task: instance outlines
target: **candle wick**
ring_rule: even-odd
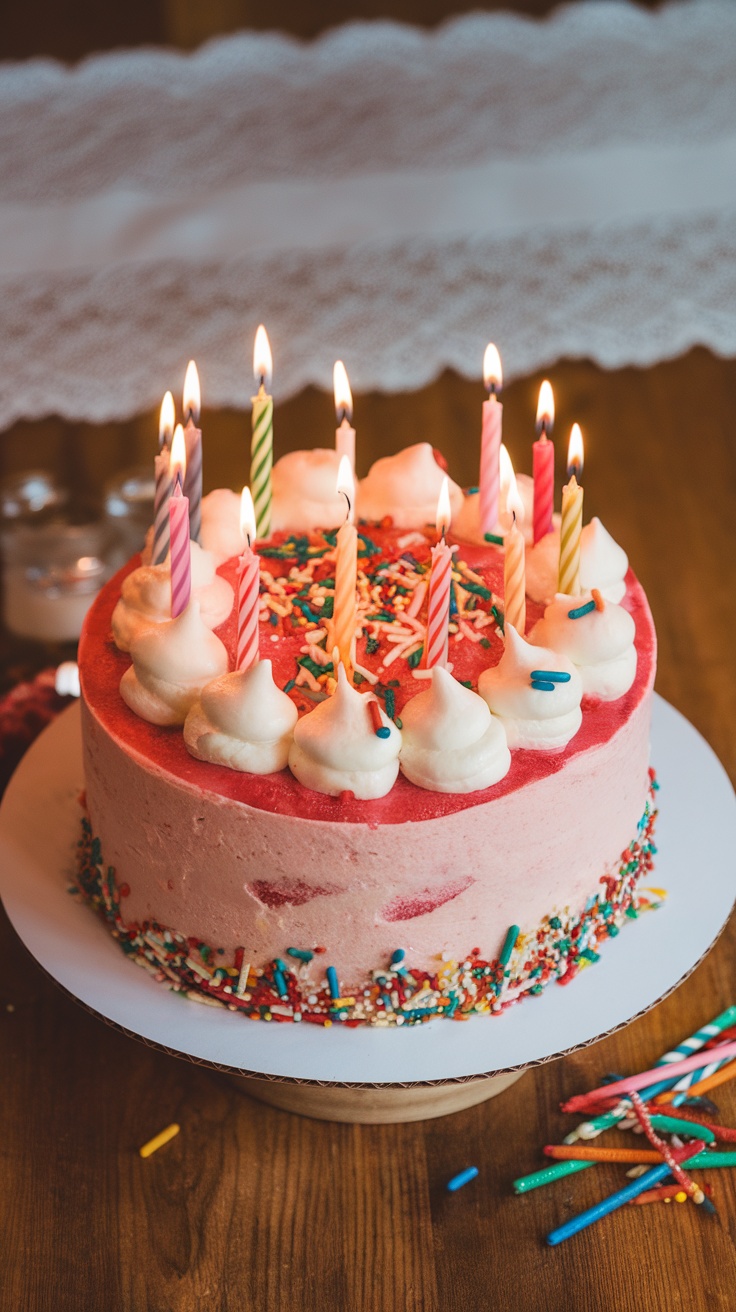
[[[352,506],[350,497],[347,491],[341,488],[339,493],[344,496],[347,504],[346,517],[345,521],[347,524],[352,510]]]

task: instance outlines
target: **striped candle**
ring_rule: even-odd
[[[498,523],[499,513],[500,471],[499,465],[502,430],[503,407],[499,399],[502,385],[502,371],[500,357],[494,343],[489,343],[485,352],[483,369],[485,386],[489,392],[489,399],[483,403],[479,489],[480,516],[481,534],[493,533]]]
[[[432,559],[429,590],[428,613],[424,660],[425,667],[431,669],[438,665],[447,668],[452,564],[453,551],[446,543],[445,535],[450,523],[449,481],[446,475],[442,482],[438,502],[436,522],[440,540],[431,550]]]
[[[161,405],[159,425],[159,452],[155,457],[154,525],[151,559],[153,565],[160,565],[165,561],[169,551],[169,524],[168,503],[172,489],[172,481],[170,471],[170,447],[173,435],[175,416],[173,397],[170,391],[167,391]]]
[[[202,466],[202,431],[197,427],[201,406],[201,396],[199,378],[195,362],[190,360],[186,371],[183,394],[183,412],[186,423],[184,434],[187,456],[183,490],[185,496],[189,501],[189,524],[190,538],[198,543],[201,535]]]
[[[259,558],[252,549],[252,541],[255,536],[255,515],[250,490],[246,487],[242,491],[240,524],[246,547],[239,559],[238,582],[238,616],[236,668],[241,671],[249,669],[259,658],[260,565]]]
[[[713,1038],[736,1023],[736,1006],[731,1006],[713,1020],[702,1027],[662,1059],[662,1063],[674,1061],[702,1048],[709,1039]],[[718,1070],[725,1062],[717,1061],[706,1066],[701,1070],[684,1076],[673,1088],[676,1096],[672,1098],[672,1107],[678,1107],[687,1099],[689,1090],[692,1084],[708,1078]]]
[[[523,517],[523,506],[519,495],[514,472],[509,459],[509,483],[506,493],[506,514],[512,519],[504,538],[504,624],[511,624],[518,633],[524,637],[526,622],[525,563],[525,542],[520,527]]]
[[[352,395],[346,370],[342,361],[337,360],[333,369],[333,385],[337,425],[336,434],[336,451],[339,457],[347,456],[353,473],[355,469],[355,456],[356,434],[355,430],[351,425],[353,405]]]
[[[580,551],[583,511],[583,490],[577,481],[583,467],[583,450],[582,435],[578,425],[574,424],[571,433],[568,454],[568,482],[563,489],[559,565],[558,592],[573,596],[580,594]]]
[[[554,448],[550,439],[554,422],[554,399],[550,383],[545,379],[541,385],[537,413],[537,439],[533,445],[533,539],[534,545],[551,531],[554,503]]]
[[[272,371],[272,358],[269,341],[264,326],[260,324],[256,333],[254,351],[254,372],[259,385],[258,394],[252,398],[252,430],[250,483],[255,510],[257,538],[262,539],[269,537],[271,524],[273,442],[273,400],[266,390]]]
[[[354,480],[348,456],[343,455],[340,462],[337,483],[337,493],[345,496],[347,507],[346,522],[338,529],[333,614],[333,641],[338,650],[340,659],[347,672],[351,671],[352,649],[356,625],[357,551],[358,537],[356,528],[352,522],[354,499]]]
[[[182,492],[182,484],[186,468],[186,452],[183,429],[179,423],[175,430],[171,452],[171,467],[174,486],[169,502],[171,564],[171,615],[174,619],[185,610],[189,603],[191,592],[191,560],[189,530],[189,502]]]

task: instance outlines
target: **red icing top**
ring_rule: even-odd
[[[562,752],[514,750],[509,774],[491,788],[469,794],[446,794],[420,789],[400,774],[389,795],[375,801],[361,801],[348,796],[334,798],[306,789],[286,770],[267,776],[250,775],[196,760],[187,752],[180,729],[154,726],[134,715],[119,695],[119,682],[131,659],[112,644],[110,616],[120,595],[122,579],[139,563],[136,557],[103,590],[88,613],[80,643],[79,658],[83,697],[102,725],[127,747],[186,784],[268,811],[304,818],[378,825],[436,818],[484,803],[557,772],[567,760],[613,738],[654,683],[656,634],[644,592],[631,570],[626,577],[627,594],[623,604],[635,620],[638,661],[635,683],[626,695],[609,703],[584,697],[582,727]],[[279,617],[278,624],[260,623],[260,655],[272,659],[275,682],[282,687],[298,673],[295,662],[304,643],[305,629]],[[450,658],[456,678],[471,681],[475,688],[481,670],[499,661],[503,646],[492,625],[484,630],[491,647],[450,636]],[[399,680],[394,690],[398,714],[406,701],[428,685],[414,678],[406,661],[399,656],[385,671],[378,668],[388,648],[385,640],[377,654],[366,653],[366,637],[358,641],[357,660],[384,681]],[[503,557],[499,549],[461,546],[456,554],[498,595],[503,593]],[[365,530],[381,553],[359,558],[359,567],[373,571],[385,561],[395,561],[403,554],[398,542],[407,535],[390,528]],[[232,665],[235,645],[235,611],[216,632],[230,653]],[[295,561],[262,556],[262,568],[283,579]],[[430,540],[406,548],[420,565],[429,560]],[[545,608],[527,598],[527,631],[531,630]],[[226,562],[218,571],[237,589],[237,558]],[[334,562],[318,563],[314,579],[333,577]],[[302,714],[313,706],[295,688],[291,694]],[[479,598],[479,607],[489,611],[491,601]],[[426,599],[419,616],[426,617]]]

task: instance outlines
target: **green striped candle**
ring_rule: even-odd
[[[273,444],[273,398],[265,391],[272,372],[272,357],[267,335],[263,325],[259,325],[256,335],[254,351],[254,372],[259,385],[258,394],[252,398],[252,426],[250,488],[253,499],[256,521],[256,538],[263,539],[270,535],[271,520]]]

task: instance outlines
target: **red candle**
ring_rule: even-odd
[[[189,521],[189,499],[181,492],[186,469],[186,450],[183,430],[180,423],[175,430],[171,451],[171,470],[173,489],[169,502],[170,556],[171,572],[171,615],[174,619],[185,610],[189,603],[191,592],[191,567]]]
[[[445,543],[445,535],[450,523],[451,515],[448,478],[444,476],[439,496],[436,522],[440,540],[432,549],[432,559],[429,592],[427,628],[424,659],[425,667],[429,669],[437,665],[447,668],[448,646],[448,633],[451,587],[452,549]]]
[[[550,383],[544,379],[540,388],[536,425],[538,437],[533,446],[534,501],[533,506],[533,536],[535,544],[552,530],[552,520],[554,504],[554,447],[550,439],[554,423],[554,399]]]
[[[238,584],[238,621],[236,666],[238,670],[247,670],[258,661],[259,654],[259,607],[260,568],[258,555],[252,550],[251,543],[255,537],[255,516],[252,498],[249,489],[245,487],[242,493],[240,526],[246,545],[239,559]]]
[[[496,346],[489,342],[485,352],[483,369],[485,385],[489,393],[489,398],[483,405],[479,490],[481,533],[490,534],[495,532],[499,520],[500,454],[503,408],[499,399],[502,385],[502,371],[500,358]]]

